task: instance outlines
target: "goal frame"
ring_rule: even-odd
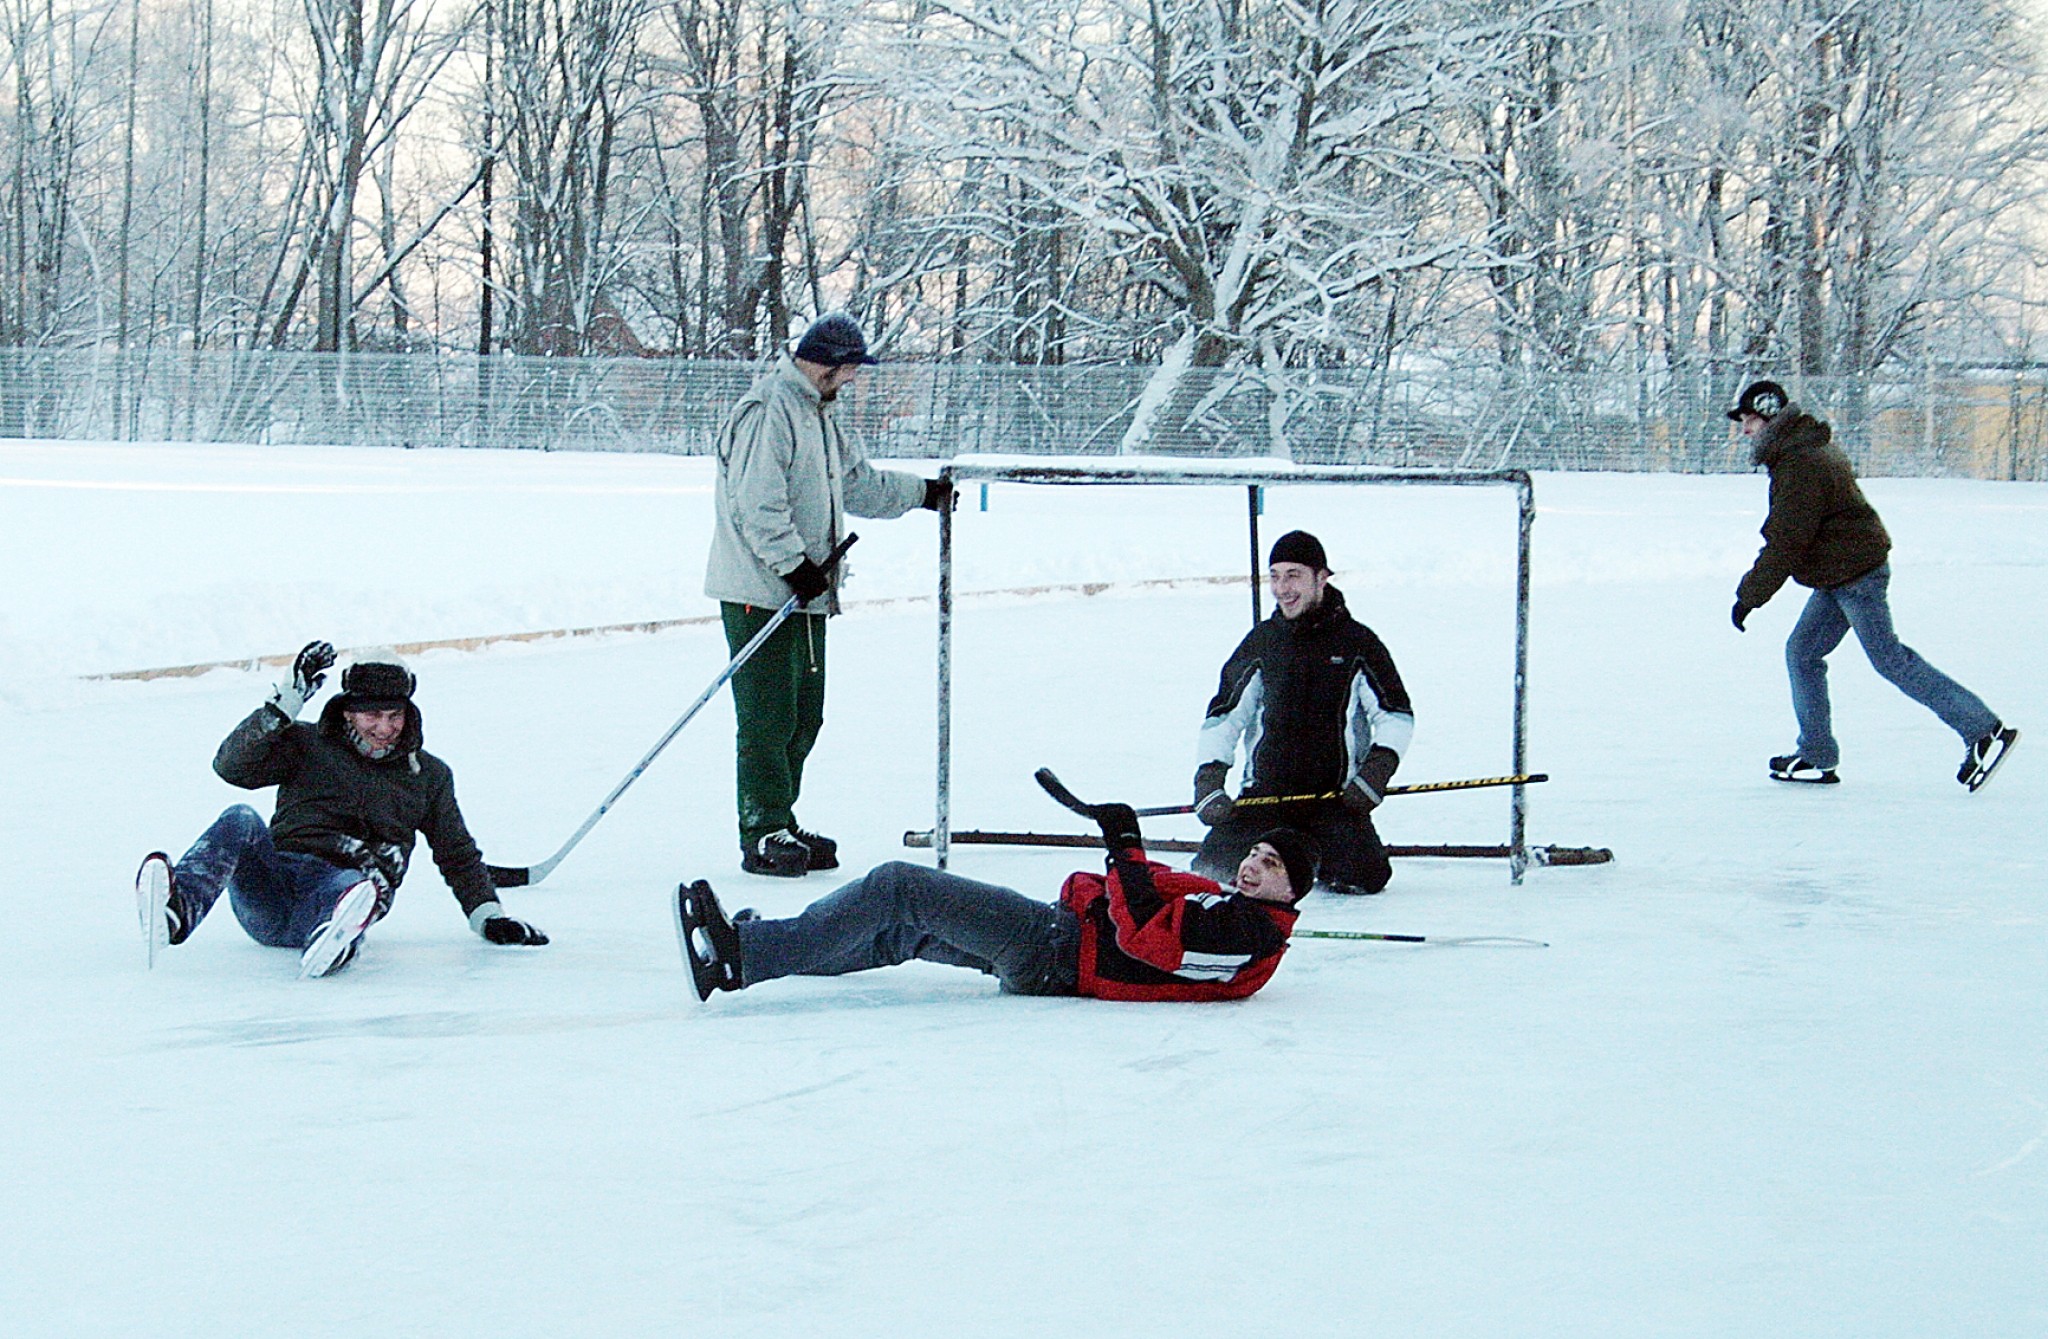
[[[1515,776],[1527,775],[1528,642],[1532,530],[1535,512],[1532,476],[1525,470],[1420,470],[1365,466],[1291,466],[1273,462],[1253,465],[1232,461],[1117,460],[1097,465],[1022,463],[962,458],[943,464],[938,476],[958,493],[967,484],[1238,486],[1248,489],[1249,580],[1255,624],[1261,618],[1264,569],[1259,552],[1260,489],[1305,484],[1513,487],[1518,502],[1511,767]],[[952,710],[955,520],[951,507],[940,509],[937,604],[937,746],[933,848],[938,869],[947,868],[951,846]],[[1526,842],[1527,786],[1519,783],[1509,787],[1509,832],[1507,848],[1511,884],[1521,885],[1530,857]]]

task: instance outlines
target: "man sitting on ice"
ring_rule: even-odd
[[[745,910],[729,921],[708,883],[701,880],[678,888],[675,911],[678,936],[700,998],[792,975],[832,976],[919,959],[970,968],[998,977],[1004,993],[1132,1000],[1220,1000],[1247,997],[1264,985],[1281,960],[1297,917],[1296,902],[1314,885],[1317,855],[1311,839],[1284,827],[1265,832],[1244,856],[1231,888],[1146,860],[1136,816],[1128,804],[1090,806],[1109,851],[1107,875],[1079,872],[1068,876],[1057,903],[1045,903],[1005,888],[902,862],[886,863],[821,899],[792,919],[764,920]]]
[[[158,948],[185,942],[225,890],[244,929],[259,943],[301,951],[301,977],[326,976],[353,960],[365,929],[385,915],[408,866],[416,835],[425,835],[440,869],[477,934],[494,944],[539,946],[549,942],[540,930],[504,915],[483,860],[457,806],[450,767],[424,750],[421,716],[412,699],[416,677],[394,654],[360,654],[341,676],[341,692],[328,702],[316,727],[296,719],[337,658],[332,645],[318,640],[301,649],[290,674],[222,743],[213,764],[221,778],[244,789],[279,788],[270,823],[245,804],[227,809],[174,866],[162,851],[146,856],[136,878],[138,909],[152,967]]]

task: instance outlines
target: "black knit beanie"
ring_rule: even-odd
[[[1295,530],[1283,535],[1274,542],[1269,557],[1269,566],[1283,562],[1302,565],[1318,571],[1330,571],[1323,546],[1317,538],[1305,531]]]
[[[1312,837],[1294,828],[1277,827],[1262,834],[1255,840],[1271,846],[1280,857],[1287,871],[1293,900],[1298,901],[1314,887],[1319,861],[1319,851]]]
[[[1789,395],[1781,385],[1771,380],[1761,380],[1751,384],[1742,392],[1735,407],[1726,413],[1730,421],[1739,421],[1745,413],[1752,413],[1768,421],[1784,410],[1790,402]]]
[[[855,364],[872,365],[880,361],[868,353],[863,334],[858,324],[849,316],[842,313],[835,313],[819,319],[808,328],[794,351],[795,358],[828,368]]]

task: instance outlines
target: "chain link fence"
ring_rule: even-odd
[[[1747,454],[1723,415],[1749,373],[1733,371],[1633,376],[1536,373],[1479,361],[1423,360],[1376,370],[1289,373],[1276,384],[1257,372],[1192,369],[1163,398],[1141,445],[1124,441],[1156,370],[1145,366],[1022,367],[959,363],[887,364],[869,369],[847,396],[846,411],[873,455],[906,459],[966,454],[1284,456],[1301,463],[1443,468],[1716,472],[1748,469]],[[0,437],[710,453],[723,415],[761,369],[742,363],[657,359],[601,359],[0,349]],[[2048,368],[1930,371],[1912,378],[1784,379],[1804,406],[1829,420],[1863,474],[2048,479]]]

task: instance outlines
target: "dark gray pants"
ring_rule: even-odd
[[[1005,992],[1019,994],[1071,994],[1078,972],[1079,923],[1070,911],[1003,888],[906,862],[889,862],[813,903],[793,919],[739,921],[742,972],[745,986],[789,975],[835,976],[919,959],[975,969],[998,977]]]

